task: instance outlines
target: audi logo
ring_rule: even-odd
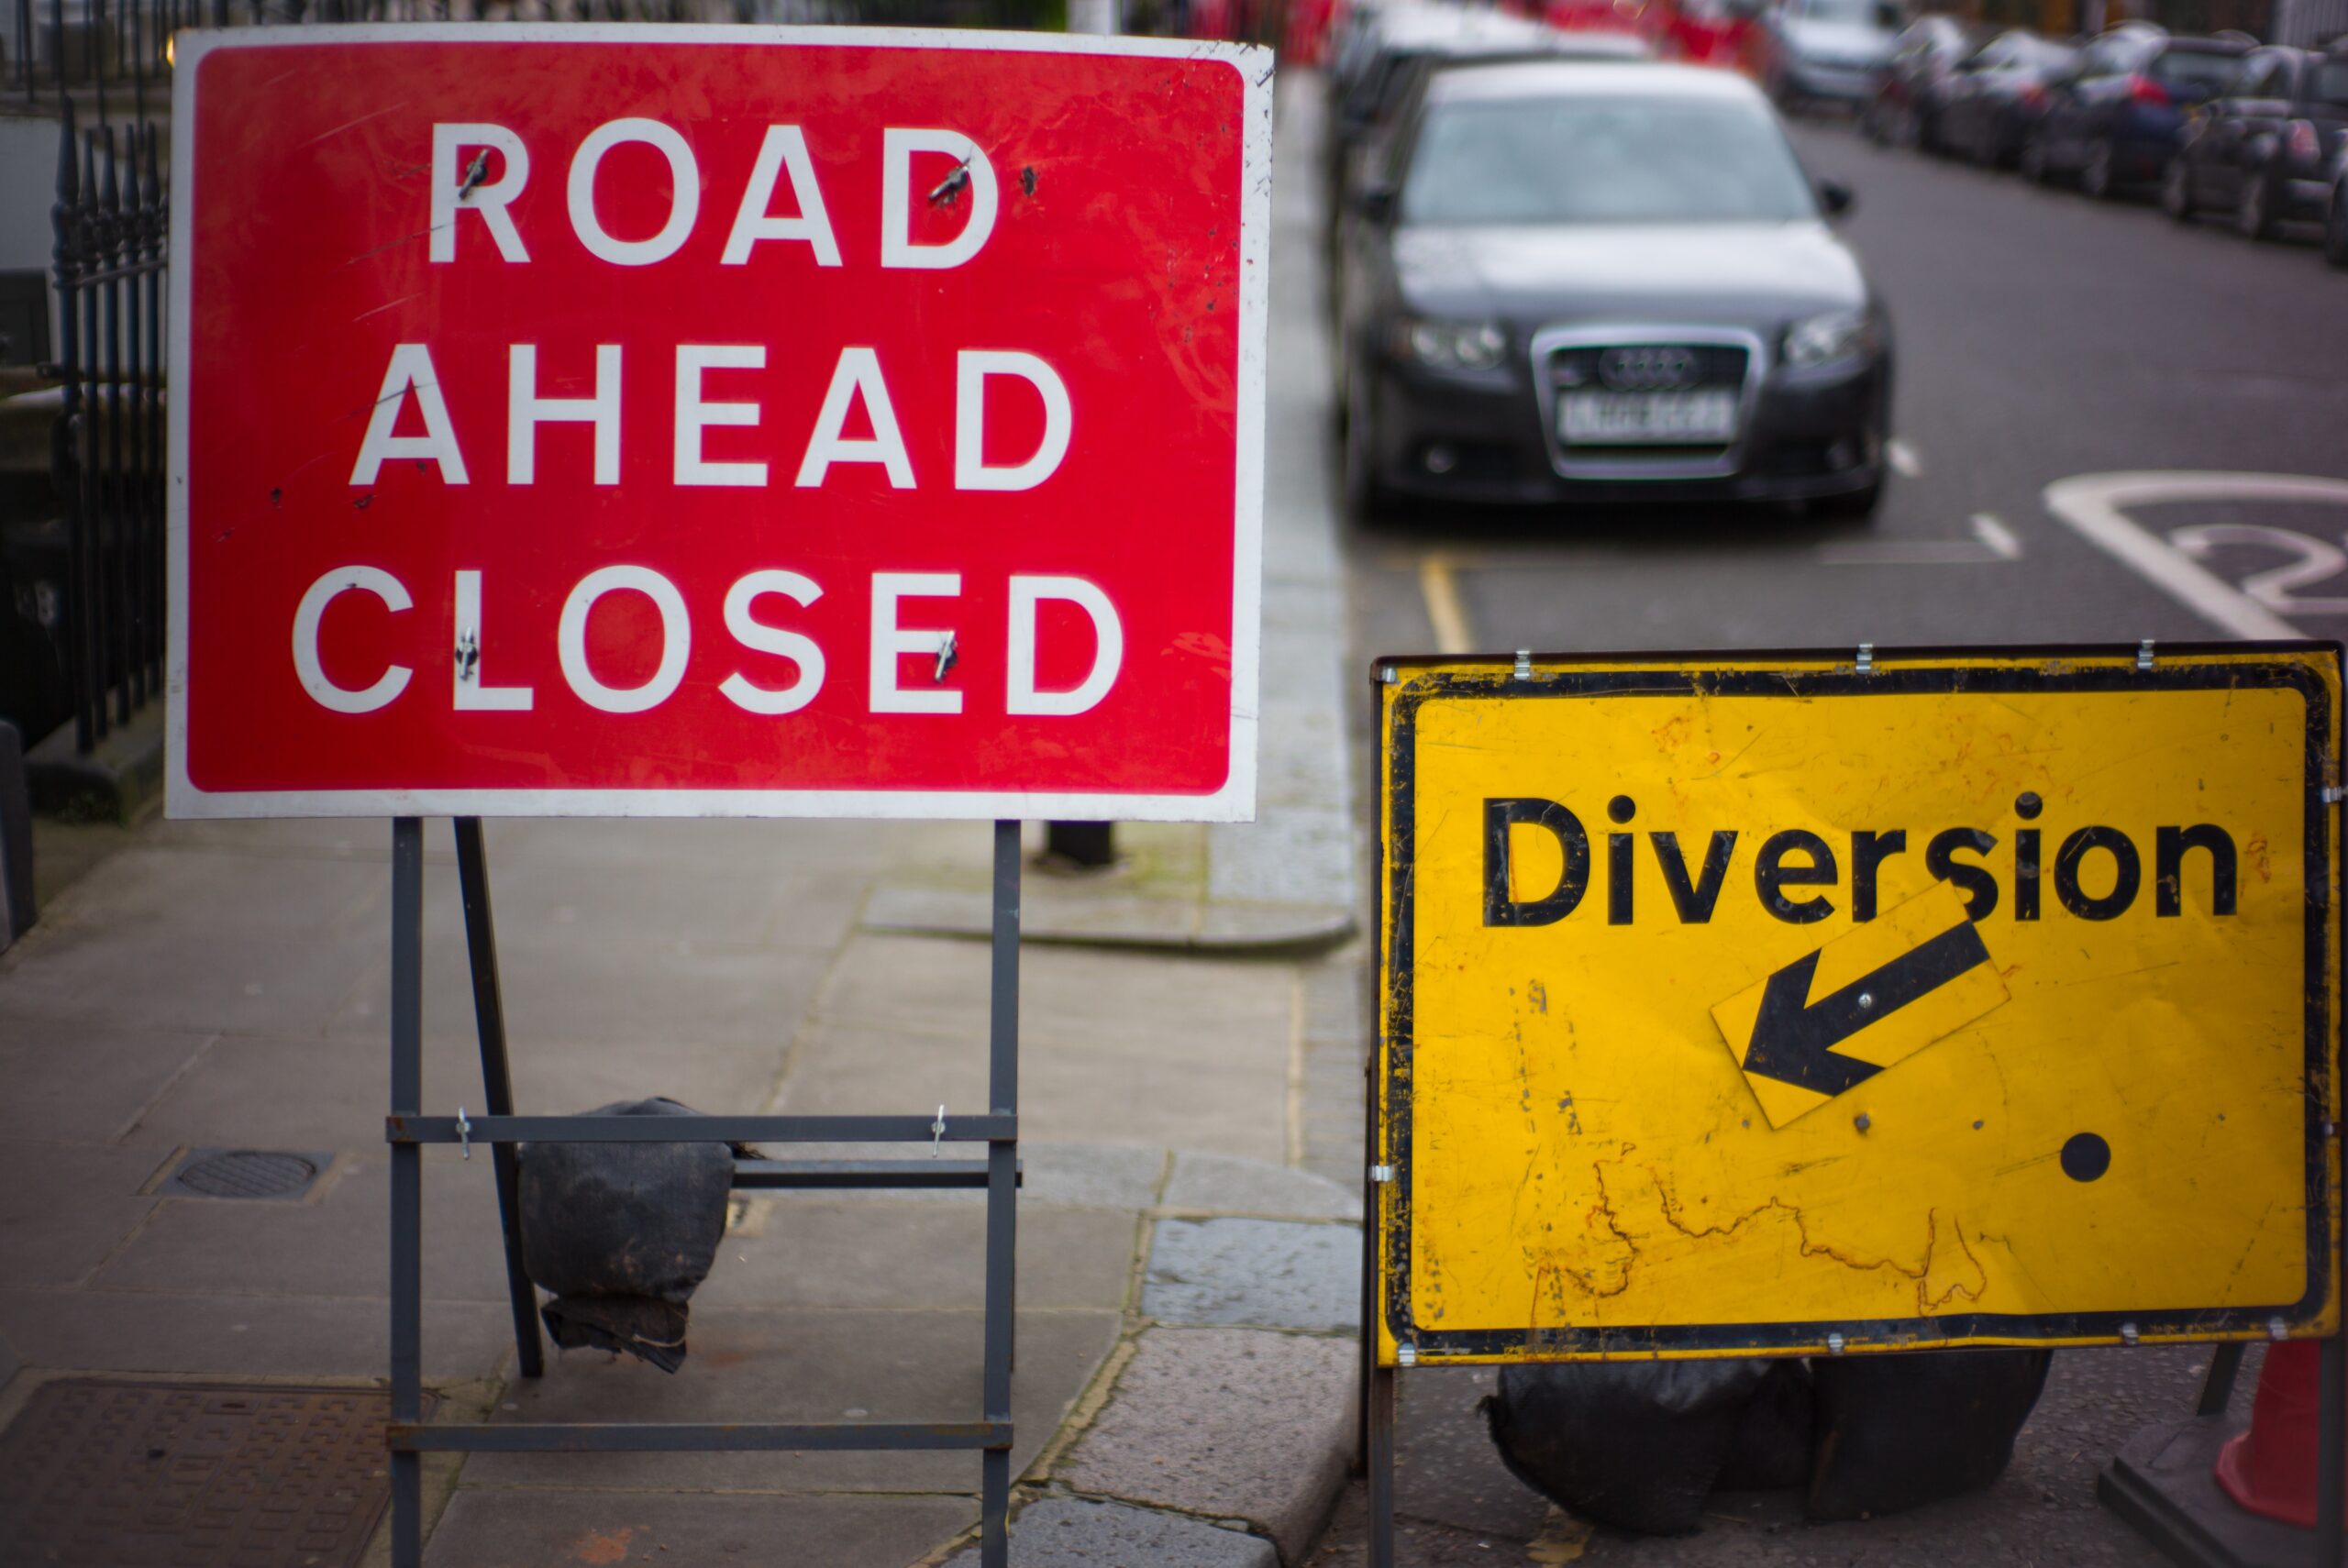
[[[1607,349],[1599,359],[1600,379],[1610,388],[1626,391],[1656,391],[1678,389],[1692,385],[1698,378],[1698,360],[1692,349],[1675,347],[1635,347]]]

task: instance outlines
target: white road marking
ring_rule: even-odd
[[[1455,564],[1449,557],[1433,553],[1420,560],[1419,574],[1423,596],[1438,653],[1454,657],[1470,652],[1472,646],[1468,619],[1459,596]]]
[[[2198,562],[2227,547],[2258,548],[2287,557],[2285,563],[2248,575],[2239,584],[2242,593],[2276,613],[2331,615],[2348,614],[2348,597],[2298,597],[2290,591],[2338,578],[2348,567],[2348,549],[2294,530],[2247,524],[2209,524],[2172,530],[2167,538],[2172,546]]]
[[[1924,471],[1921,458],[1915,448],[1903,439],[1892,436],[1885,441],[1884,455],[1893,471],[1903,478],[1913,479],[1921,477]]]
[[[2215,575],[2182,550],[2126,517],[2126,507],[2200,501],[2308,502],[2348,505],[2348,480],[2317,477],[2243,472],[2182,471],[2126,471],[2075,476],[2054,482],[2042,493],[2045,506],[2060,520],[2224,631],[2249,639],[2290,639],[2301,635],[2299,630],[2244,592]]]
[[[2020,560],[2024,551],[2019,537],[1994,513],[1976,513],[1969,520],[1972,530],[1977,539],[2000,560]]]
[[[1992,513],[1976,513],[1970,520],[1971,538],[1918,540],[1881,539],[1824,544],[1819,547],[1817,560],[1822,566],[1948,566],[1990,564],[2021,560],[2023,552],[2019,538]]]

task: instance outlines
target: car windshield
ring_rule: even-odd
[[[2348,107],[2348,60],[2331,60],[2320,64],[2310,75],[2308,96],[2310,101],[2336,106]]]
[[[1778,127],[1759,104],[1674,97],[1604,96],[1455,103],[1427,116],[1401,196],[1404,222],[1430,226],[1632,223],[1783,222],[1815,216],[1810,187]]]
[[[2241,55],[2172,49],[2162,53],[2154,62],[2148,74],[2165,86],[2190,86],[2216,91],[2228,83],[2240,68]]]

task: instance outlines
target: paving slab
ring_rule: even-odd
[[[1010,1531],[1011,1557],[1019,1568],[1279,1568],[1278,1551],[1268,1540],[1210,1521],[1163,1511],[1070,1497],[1047,1497],[1027,1505],[1013,1520]],[[947,1568],[979,1568],[980,1551],[971,1547],[948,1559]]]
[[[369,1037],[223,1036],[153,1104],[127,1141],[141,1146],[308,1147],[381,1151],[388,1097],[388,1022]],[[733,1044],[691,1041],[634,1050],[552,1040],[517,1030],[508,1050],[518,1105],[526,1113],[570,1114],[616,1101],[663,1094],[713,1112],[756,1110],[768,1099],[781,1052],[752,1052]],[[469,1019],[461,1032],[427,1036],[423,1043],[425,1106],[445,1115],[461,1105],[478,1113],[484,1106],[478,1044]],[[427,1149],[426,1161],[458,1157],[453,1149]]]
[[[1020,1199],[1023,1218],[1031,1205],[1106,1209],[1135,1213],[1155,1204],[1171,1156],[1168,1151],[1143,1146],[1048,1143],[1022,1137],[1018,1155],[1024,1173]],[[899,1143],[794,1143],[786,1153],[794,1159],[845,1161],[900,1160],[921,1157],[926,1146]],[[941,1206],[982,1206],[985,1195],[978,1189],[939,1188],[903,1192],[843,1190],[825,1193],[825,1201],[869,1203],[912,1202]],[[959,1158],[977,1158],[976,1145],[965,1145]]]
[[[1035,1021],[1038,1009],[1030,1009],[1021,1048],[1021,1126],[1024,1134],[1059,1143],[1084,1141],[1148,1148],[1188,1147],[1275,1162],[1283,1156],[1287,1138],[1285,1044],[1261,1030],[1210,1035],[1137,1055],[1056,1039]],[[934,1110],[973,1110],[987,1104],[987,1069],[982,1034],[944,1039],[866,1024],[825,1022],[815,1025],[797,1049],[783,1088],[781,1110],[801,1115]]]
[[[783,1049],[815,993],[827,960],[822,954],[808,951],[703,947],[674,942],[575,941],[558,932],[507,933],[500,922],[499,960],[509,1035],[516,1049],[528,1041],[559,1041],[573,1046],[621,1046],[655,1054],[685,1043]],[[426,940],[424,1026],[426,1032],[463,1038],[474,1028],[467,946],[460,930]],[[327,1032],[335,1037],[384,1038],[390,988],[387,922],[375,960],[335,1012]]]
[[[1285,967],[1206,957],[1178,965],[1144,954],[1044,947],[1022,955],[1021,993],[1024,1038],[1043,1033],[1130,1056],[1180,1048],[1200,1049],[1235,1030],[1258,1039],[1268,1025],[1278,1039],[1259,1041],[1284,1059],[1292,1006],[1292,981]],[[981,943],[867,933],[851,943],[820,1002],[825,1017],[954,1038],[983,1039],[990,949]]]
[[[1358,1325],[1361,1274],[1361,1233],[1357,1226],[1240,1219],[1199,1220],[1163,1220],[1157,1227],[1143,1294],[1142,1313],[1161,1322],[1290,1328],[1325,1331],[1354,1329]]]
[[[869,1308],[981,1308],[984,1300],[985,1227],[982,1205],[939,1205],[903,1199],[860,1200],[779,1192],[759,1209],[756,1236],[728,1234],[709,1278],[695,1296],[695,1306],[749,1305],[767,1309]],[[1115,1311],[1123,1309],[1136,1241],[1136,1217],[1112,1211],[1049,1207],[1027,1201],[1018,1207],[1016,1239],[1018,1297],[1023,1307]]]
[[[387,966],[388,936],[284,936],[264,941],[208,927],[198,911],[187,911],[178,919],[119,931],[49,916],[9,952],[0,969],[0,1029],[11,1032],[28,1021],[53,1020],[110,1029],[134,1028],[241,1032],[269,1030],[305,1034],[320,1032],[371,971]]]
[[[204,1374],[225,1376],[380,1377],[389,1365],[388,1310],[384,1301],[353,1297],[218,1297],[149,1292],[10,1290],[0,1292],[0,1329],[28,1366],[105,1371]],[[428,1302],[425,1309],[424,1362],[426,1378],[445,1383],[493,1377],[512,1353],[512,1319],[505,1304]]]
[[[748,1568],[783,1561],[835,1568],[903,1568],[970,1526],[978,1518],[975,1502],[955,1497],[799,1497],[658,1494],[559,1489],[494,1489],[461,1487],[432,1533],[425,1557],[426,1568],[609,1568],[650,1562],[675,1568]]]
[[[305,1201],[262,1202],[187,1198],[164,1198],[138,1232],[91,1281],[97,1290],[236,1296],[344,1297],[388,1300],[389,1166],[386,1154],[341,1158]],[[426,1299],[501,1302],[507,1300],[500,1222],[490,1161],[483,1156],[469,1162],[426,1158],[424,1185],[424,1282]]]
[[[257,937],[343,935],[365,931],[362,916],[389,889],[387,834],[380,854],[372,860],[350,856],[249,853],[227,845],[175,845],[145,838],[97,865],[68,891],[54,912],[63,921],[105,931],[110,936],[160,927],[251,933]]]
[[[145,1220],[157,1201],[138,1190],[157,1170],[160,1159],[152,1153],[92,1145],[0,1143],[0,1257],[7,1258],[5,1283],[10,1286],[69,1286],[85,1279]]]
[[[1168,1507],[1202,1517],[1244,1518],[1278,1543],[1283,1562],[1298,1562],[1344,1483],[1353,1429],[1357,1348],[1352,1341],[1239,1329],[1153,1329],[1141,1334],[1106,1406],[1055,1475],[1078,1492]]]
[[[1322,1176],[1281,1165],[1217,1154],[1186,1152],[1178,1154],[1159,1208],[1171,1213],[1250,1215],[1284,1218],[1359,1220],[1362,1206],[1358,1194]]]
[[[0,1079],[8,1088],[0,1098],[0,1140],[107,1143],[127,1131],[140,1110],[198,1056],[215,1037],[211,1032],[27,1020],[0,1026]]]
[[[388,1025],[377,1039],[328,1041],[318,1034],[224,1034],[212,1041],[121,1135],[128,1145],[162,1151],[176,1147],[330,1148],[382,1150],[383,1117],[388,1108]],[[481,1084],[478,1049],[472,1039],[445,1036],[425,1041],[425,1084],[428,1105],[437,1100],[480,1106]]]
[[[675,1375],[594,1352],[566,1352],[551,1358],[543,1380],[510,1384],[495,1419],[531,1421],[895,1421],[977,1419],[981,1410],[982,1314],[973,1310],[752,1311],[695,1309],[688,1332],[689,1356]],[[493,1454],[470,1460],[465,1477],[483,1485],[547,1485],[793,1492],[976,1492],[980,1462],[974,1452],[713,1454]],[[1114,1312],[1022,1310],[1017,1317],[1013,1474],[1032,1463],[1115,1343],[1122,1319]]]

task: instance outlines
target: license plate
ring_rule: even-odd
[[[1585,392],[1567,393],[1562,398],[1559,417],[1561,436],[1566,442],[1590,444],[1680,443],[1724,444],[1734,437],[1738,394],[1725,389],[1686,392]]]

